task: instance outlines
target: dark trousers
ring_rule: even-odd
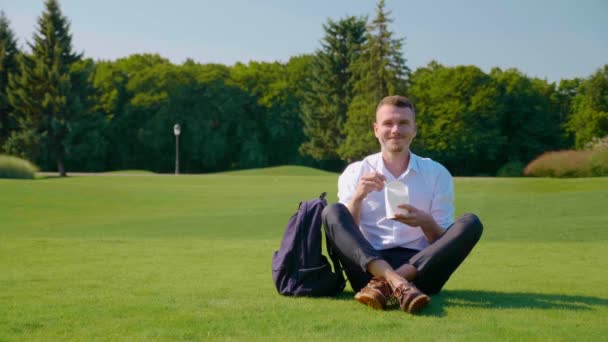
[[[421,251],[398,247],[385,250],[375,250],[362,234],[348,209],[343,204],[337,203],[326,207],[323,212],[323,222],[328,239],[339,257],[352,288],[357,292],[368,283],[372,276],[367,270],[367,266],[372,260],[381,259],[387,261],[395,270],[407,263],[417,268],[417,275],[413,282],[420,290],[428,294],[435,294],[439,292],[452,274],[471,251],[481,236],[483,227],[477,216],[473,214],[466,214],[461,217],[436,241]]]

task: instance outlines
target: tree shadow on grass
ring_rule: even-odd
[[[437,295],[433,295],[430,305],[423,310],[420,314],[422,316],[428,316],[443,317],[446,313],[446,308],[453,307],[462,307],[488,309],[550,309],[573,310],[596,310],[599,306],[603,307],[608,306],[608,299],[604,298],[588,296],[551,294],[543,293],[511,292],[503,292],[476,290],[445,290]],[[351,291],[346,291],[337,295],[334,299],[344,301],[353,301],[355,293]],[[388,310],[397,310],[399,307],[392,306]]]
[[[573,310],[594,310],[599,306],[608,306],[608,299],[588,296],[539,293],[513,292],[502,292],[475,290],[444,290],[440,294],[432,296],[431,304],[420,314],[424,316],[444,316],[446,307],[463,307],[497,309],[550,309]]]

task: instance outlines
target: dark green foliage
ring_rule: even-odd
[[[206,172],[284,164],[305,164],[311,162],[298,154],[297,150],[304,138],[300,119],[299,104],[303,91],[300,86],[308,74],[309,56],[294,57],[286,64],[253,62],[248,65],[238,64],[232,67],[209,64],[203,65],[189,61],[181,65],[175,65],[157,55],[135,55],[112,62],[98,62],[87,76],[94,88],[88,97],[92,99],[91,109],[74,125],[70,139],[73,146],[70,150],[71,163],[78,169],[92,171],[119,169],[145,169],[161,172],[173,172],[175,156],[175,139],[172,128],[176,122],[183,126],[180,138],[180,168],[182,172]],[[82,70],[88,70],[88,63]]]
[[[100,145],[97,154],[104,160],[98,167],[105,169],[145,169],[161,172],[173,171],[175,156],[175,139],[172,128],[177,122],[183,127],[180,139],[180,163],[182,172],[216,171],[231,168],[246,143],[240,143],[237,133],[241,128],[250,127],[250,123],[244,119],[242,113],[249,99],[238,87],[229,84],[229,69],[221,65],[202,65],[190,62],[177,67],[159,55],[132,55],[114,63],[104,62],[98,64],[93,78],[98,102],[96,110],[103,114],[101,118],[95,116],[101,129],[96,133],[99,140],[105,141],[105,145]]]
[[[77,115],[81,113],[82,107],[72,80],[71,67],[82,57],[72,51],[72,38],[69,32],[69,23],[62,14],[57,0],[46,0],[45,5],[45,10],[38,20],[38,27],[33,36],[33,43],[28,44],[32,51],[31,55],[23,54],[19,56],[20,73],[14,77],[9,77],[9,101],[14,108],[14,115],[22,132],[11,134],[7,142],[7,150],[16,154],[37,156],[42,152],[56,161],[57,169],[61,175],[65,175],[64,161],[66,152],[65,139],[69,133],[71,120]],[[40,137],[40,143],[44,146],[26,146],[24,139],[23,132],[29,132],[26,137],[32,134]]]
[[[384,9],[384,0],[380,0],[377,6],[376,16],[368,27],[366,37],[366,41],[363,47],[362,54],[353,65],[352,70],[356,81],[354,87],[354,96],[347,113],[347,118],[344,128],[346,139],[343,144],[339,147],[338,152],[341,158],[347,160],[358,159],[370,153],[378,150],[378,144],[373,134],[372,126],[375,119],[375,111],[377,103],[386,96],[406,93],[409,71],[406,65],[402,52],[403,39],[395,39],[387,26],[393,20],[389,18],[390,12]]]
[[[252,102],[247,93],[229,81],[230,69],[221,65],[205,65],[191,64],[175,69],[180,76],[182,82],[169,92],[170,104],[167,108],[158,111],[154,119],[145,129],[162,136],[166,130],[165,139],[149,136],[150,144],[162,139],[165,144],[150,150],[151,154],[161,148],[167,152],[165,161],[154,170],[163,171],[172,168],[174,157],[174,137],[172,133],[173,122],[179,122],[182,126],[180,158],[183,162],[185,172],[216,171],[234,168],[243,163],[254,166],[260,165],[258,159],[262,154],[249,154],[248,149],[259,147],[259,142],[252,136],[251,141],[245,138],[254,123],[252,119],[247,117],[245,109]]]
[[[581,82],[580,86],[576,95],[572,100],[572,113],[567,124],[567,128],[570,133],[574,135],[576,148],[582,148],[594,138],[600,138],[608,136],[608,63],[591,76]]]
[[[402,52],[403,39],[395,39],[388,26],[392,21],[383,0],[379,1],[374,19],[367,26],[365,18],[352,16],[336,21],[329,19],[324,25],[325,35],[316,54],[295,56],[286,62],[253,62],[231,66],[197,63],[190,59],[179,66],[156,54],[138,54],[112,61],[93,61],[73,52],[68,20],[62,15],[56,0],[47,0],[28,53],[19,53],[7,18],[0,13],[0,145],[5,152],[32,160],[46,170],[104,171],[122,169],[144,169],[159,172],[173,172],[175,163],[175,139],[172,128],[175,123],[181,124],[180,149],[180,170],[185,173],[211,172],[290,164],[309,165],[339,172],[347,163],[379,150],[373,130],[377,102],[387,95],[400,94],[410,97],[416,107],[418,132],[411,149],[416,153],[432,158],[445,165],[455,175],[519,175],[523,165],[544,152],[572,147],[574,142],[579,149],[608,135],[608,64],[587,79],[562,80],[558,85],[527,76],[515,69],[494,69],[488,74],[473,66],[444,67],[435,61],[411,74]],[[604,174],[605,154],[597,152],[587,174]]]
[[[241,137],[244,147],[242,154],[243,158],[246,162],[240,167],[246,167],[267,165],[271,166],[285,164],[301,163],[303,159],[298,152],[298,148],[304,140],[300,110],[300,103],[304,91],[299,87],[305,84],[310,62],[310,56],[293,57],[287,64],[251,62],[247,65],[240,63],[231,68],[231,80],[248,95],[251,101],[247,104],[246,119],[251,120],[249,125],[239,125],[237,134]]]
[[[499,164],[500,155],[505,143],[505,139],[500,129],[501,115],[502,110],[495,81],[475,66],[445,67],[433,61],[425,68],[420,68],[413,74],[410,94],[415,105],[418,132],[412,148],[415,153],[430,157],[444,164],[455,175],[474,175],[480,173],[494,174]]]
[[[497,172],[496,175],[498,177],[518,177],[523,176],[523,172],[525,167],[525,164],[519,161],[511,161],[502,166]]]
[[[0,150],[11,131],[15,130],[17,125],[14,118],[11,115],[13,109],[8,100],[7,91],[9,76],[14,74],[18,71],[17,56],[19,52],[14,34],[9,25],[10,24],[3,11],[0,11]]]
[[[105,163],[107,162],[108,142],[107,136],[108,128],[108,121],[99,108],[97,93],[93,85],[96,67],[94,62],[90,59],[76,62],[72,68],[72,79],[74,92],[77,92],[81,108],[80,114],[71,119],[70,130],[65,140],[66,152],[66,167],[69,169],[83,171],[101,171],[105,169]]]
[[[559,122],[562,132],[561,141],[559,149],[566,149],[572,147],[574,144],[574,134],[568,131],[567,126],[568,121],[570,120],[572,108],[572,103],[579,90],[582,79],[578,78],[560,80],[555,92],[553,94],[551,99],[555,106],[559,117]]]
[[[496,68],[491,71],[490,75],[496,82],[500,95],[497,101],[501,106],[501,114],[500,129],[506,140],[505,148],[501,154],[502,161],[519,160],[527,163],[545,151],[556,150],[564,147],[563,138],[565,134],[562,124],[563,117],[555,103],[551,99],[555,97],[555,87],[543,80],[528,77],[515,69],[503,70]]]
[[[352,71],[352,67],[360,57],[362,47],[366,39],[366,22],[364,18],[351,16],[337,21],[329,20],[323,26],[325,33],[321,49],[317,51],[312,60],[310,74],[309,87],[302,105],[302,119],[307,140],[299,150],[304,154],[309,155],[318,160],[324,161],[330,168],[341,169],[343,164],[338,154],[338,149],[345,139],[343,128],[346,118],[348,108],[354,96],[354,79]]]
[[[575,87],[565,82],[558,93],[553,85],[538,79],[530,78],[513,69],[505,70],[495,69],[488,75],[475,66],[445,67],[433,61],[427,67],[416,70],[412,77],[411,95],[417,110],[418,135],[413,144],[414,151],[440,161],[456,175],[495,174],[499,168],[519,162],[526,163],[545,151],[564,148],[567,139],[563,126],[565,112]]]

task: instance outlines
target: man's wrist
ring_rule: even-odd
[[[350,203],[354,206],[359,207],[361,206],[363,201],[365,198],[365,196],[363,196],[355,194],[351,199]]]
[[[420,226],[424,233],[427,238],[428,241],[432,243],[433,242],[441,236],[443,232],[443,228],[438,224],[437,223],[431,215],[429,215],[429,217],[424,224]]]

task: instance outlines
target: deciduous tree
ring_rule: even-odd
[[[575,147],[582,148],[594,138],[600,138],[608,136],[608,63],[580,84],[579,91],[572,101],[572,113],[566,127],[575,137]]]
[[[470,175],[495,172],[505,140],[500,131],[501,108],[498,100],[500,95],[493,80],[476,66],[468,66],[446,67],[432,61],[427,67],[419,68],[413,73],[410,94],[416,109],[416,120],[418,132],[411,149],[416,153],[430,157],[440,162],[456,175]]]
[[[544,152],[550,150],[559,149],[563,140],[564,130],[560,121],[560,113],[557,104],[551,100],[555,95],[555,86],[537,78],[530,78],[516,69],[503,70],[496,68],[490,72],[490,76],[497,82],[497,87],[501,93],[497,101],[502,106],[503,112],[501,116],[500,128],[503,136],[507,138],[504,150],[502,154],[504,162],[511,161],[519,161],[526,164]]]

